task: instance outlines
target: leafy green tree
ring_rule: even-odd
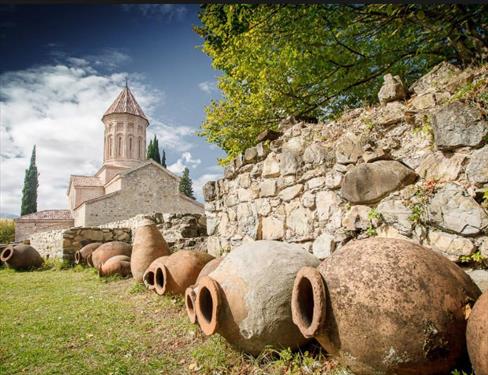
[[[193,190],[192,185],[192,181],[189,175],[189,169],[185,168],[179,184],[179,191],[186,195],[187,196],[193,199],[195,199]]]
[[[34,145],[31,157],[29,168],[25,171],[24,184],[22,194],[21,215],[25,215],[37,212],[37,197],[38,195],[37,190],[39,185],[38,180],[38,176],[39,176],[36,164],[36,146]]]
[[[161,164],[161,160],[159,151],[159,147],[158,140],[156,135],[154,135],[154,137],[150,142],[148,146],[147,153],[147,159],[152,159],[158,163]]]
[[[163,148],[162,152],[161,161],[161,165],[165,168],[167,168],[166,162],[166,158],[165,151]]]
[[[255,143],[256,137],[262,130],[275,128],[280,120],[290,116],[300,119],[325,119],[335,115],[344,109],[375,102],[385,73],[399,74],[409,84],[441,61],[446,60],[463,66],[481,61],[487,54],[488,9],[486,5],[443,4],[439,5],[407,4],[374,4],[352,5],[322,4],[298,5],[204,4],[199,15],[203,25],[194,29],[204,38],[203,51],[211,57],[214,68],[223,72],[217,82],[223,98],[213,101],[206,109],[206,116],[200,134],[226,151],[229,156],[224,162]]]

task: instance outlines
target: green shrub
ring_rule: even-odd
[[[0,219],[0,243],[7,244],[14,241],[15,237],[15,224],[14,220],[8,219]]]

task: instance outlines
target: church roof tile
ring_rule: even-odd
[[[126,113],[138,116],[144,118],[147,122],[148,120],[142,109],[137,102],[134,96],[128,87],[126,86],[107,110],[102,117],[115,113]]]

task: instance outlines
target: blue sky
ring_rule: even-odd
[[[66,191],[69,174],[92,174],[101,166],[103,129],[100,118],[121,89],[127,76],[133,92],[151,121],[148,137],[156,133],[166,151],[168,168],[178,174],[187,165],[198,197],[201,201],[201,186],[208,180],[217,178],[223,173],[215,160],[223,155],[222,151],[195,135],[204,117],[204,109],[211,99],[220,96],[215,86],[218,72],[212,69],[210,60],[198,47],[203,41],[193,30],[193,26],[199,24],[198,15],[199,5],[98,5],[0,6],[0,212],[19,213],[24,170],[28,165],[32,145],[36,142],[38,149],[38,166],[40,173],[38,209],[66,208]]]

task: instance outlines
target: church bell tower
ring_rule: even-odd
[[[105,126],[104,141],[104,166],[109,166],[131,168],[136,166],[146,159],[146,129],[150,123],[129,88],[126,81],[125,87],[112,104],[103,115],[102,120]]]

